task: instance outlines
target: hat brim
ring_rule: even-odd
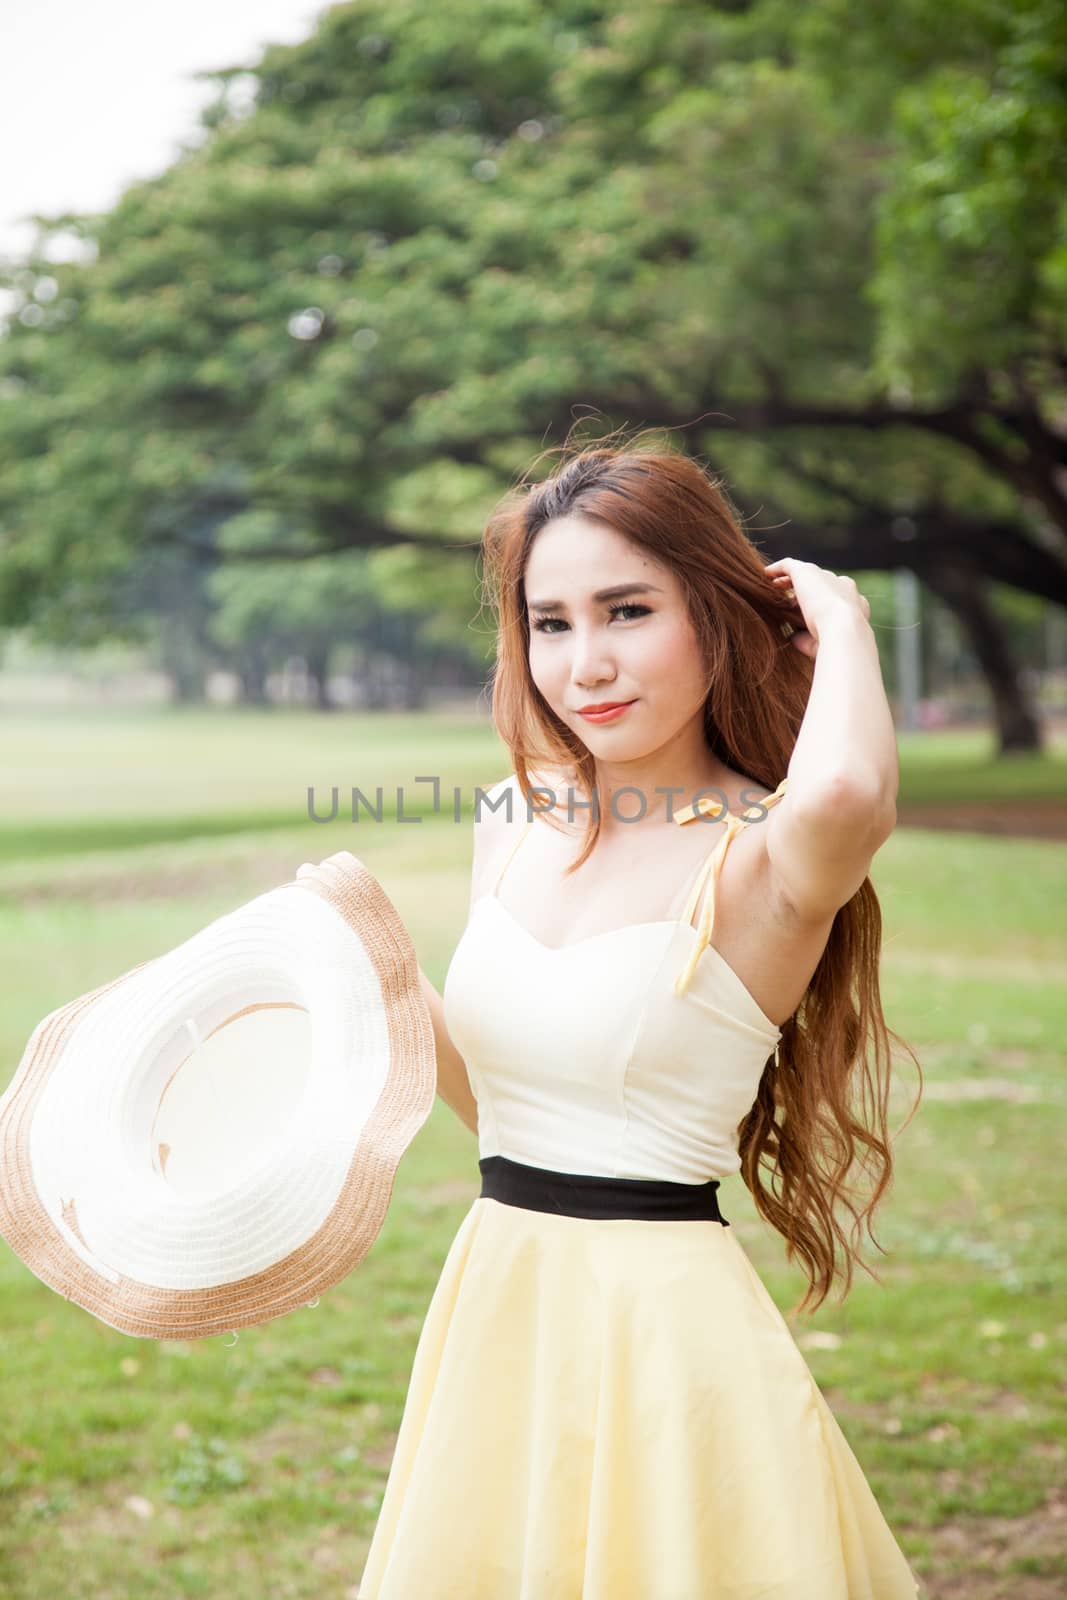
[[[415,949],[398,912],[374,875],[350,852],[340,852],[209,925],[184,943],[53,1011],[36,1026],[0,1105],[0,1233],[38,1279],[120,1332],[159,1339],[195,1339],[264,1323],[302,1307],[350,1273],[369,1251],[385,1220],[399,1160],[432,1109],[437,1086],[433,1021],[423,998]],[[312,1055],[304,1120],[294,1119],[291,1146],[237,1183],[190,1198],[166,1182],[166,1151],[151,1147],[150,1133],[160,1100],[192,1049],[239,1016],[281,1004],[306,1008],[321,1037]]]

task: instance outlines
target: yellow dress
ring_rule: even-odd
[[[918,1586],[853,1453],[776,1305],[716,1202],[721,1179],[740,1170],[735,1135],[781,1034],[711,942],[715,880],[745,815],[731,818],[695,877],[681,918],[634,924],[553,948],[532,937],[499,899],[499,885],[476,902],[445,979],[445,1015],[477,1096],[482,1187],[454,1236],[424,1320],[387,1484],[359,1590],[360,1600],[914,1600]],[[719,808],[701,801],[676,821]],[[710,882],[698,924],[691,916]],[[761,805],[783,797],[785,781]]]

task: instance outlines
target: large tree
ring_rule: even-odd
[[[994,601],[997,583],[1067,604],[1063,405],[1067,350],[1064,20],[1049,0],[947,0],[932,18],[925,0],[900,0],[886,19],[845,0],[737,3],[477,0],[445,12],[411,0],[363,0],[327,11],[305,44],[269,50],[255,68],[222,71],[206,138],[161,178],[132,187],[106,217],[52,219],[95,242],[94,262],[46,266],[43,256],[11,275],[25,300],[0,346],[0,618],[106,616],[115,579],[147,544],[216,547],[230,516],[270,511],[271,538],[226,552],[228,561],[303,559],[310,551],[420,552],[408,587],[462,608],[482,516],[522,462],[591,406],[603,420],[669,427],[721,470],[764,546],[848,569],[910,567],[958,614],[993,686],[1003,748],[1032,747],[1039,739]]]

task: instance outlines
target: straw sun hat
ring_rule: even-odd
[[[395,908],[372,873],[349,851],[299,867],[296,877],[213,921],[184,942],[50,1013],[35,1027],[0,1106],[0,1235],[42,1282],[122,1333],[161,1339],[195,1339],[267,1322],[306,1305],[349,1273],[369,1251],[384,1221],[399,1160],[432,1109],[436,1088],[435,1044],[413,945]]]

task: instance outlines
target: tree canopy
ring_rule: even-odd
[[[147,550],[176,546],[218,564],[300,562],[312,555],[362,549],[384,592],[401,583],[406,603],[442,598],[457,622],[470,617],[472,559],[487,509],[530,457],[588,410],[596,423],[668,427],[723,474],[767,547],[844,567],[912,567],[978,628],[989,621],[988,580],[1067,604],[1067,505],[1063,411],[1067,348],[1067,17],[1051,0],[898,0],[890,12],[837,0],[659,0],[479,0],[444,10],[411,0],[362,0],[325,11],[309,39],[221,71],[202,135],[163,176],[131,187],[105,216],[48,218],[35,256],[4,275],[21,298],[0,345],[0,620],[37,623],[61,638],[112,625],[131,569]],[[50,262],[48,234],[65,228],[92,243],[95,260]]]

